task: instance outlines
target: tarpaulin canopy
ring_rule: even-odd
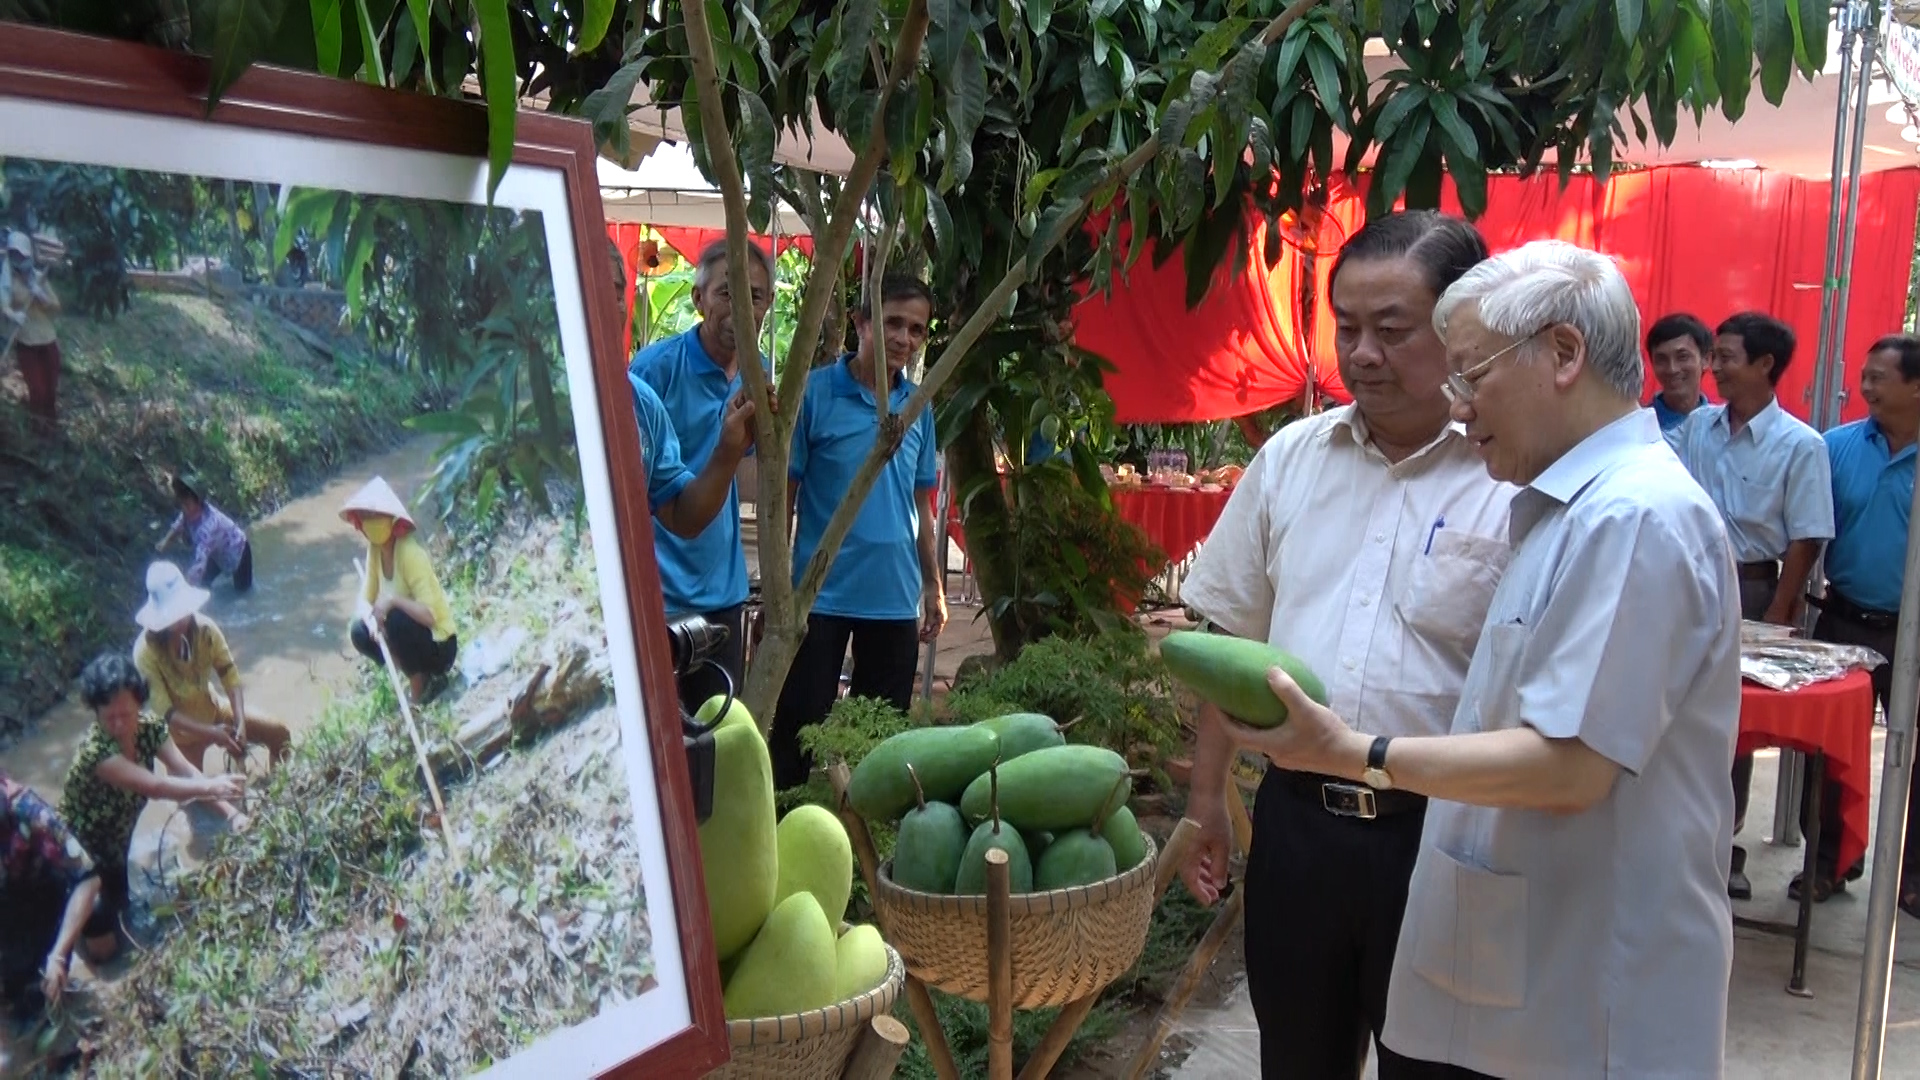
[[[1671,166],[1614,175],[1604,186],[1578,175],[1562,193],[1555,175],[1490,177],[1488,209],[1478,224],[1495,252],[1543,237],[1562,239],[1616,256],[1640,303],[1643,323],[1675,311],[1690,311],[1712,325],[1739,310],[1765,310],[1793,326],[1800,343],[1779,390],[1783,408],[1806,418],[1817,346],[1828,195],[1828,184],[1760,170]],[[1313,260],[1313,316],[1303,321],[1289,302],[1308,272],[1306,257],[1291,246],[1271,271],[1259,254],[1264,234],[1256,228],[1247,274],[1220,273],[1201,308],[1185,310],[1184,265],[1178,253],[1156,270],[1144,257],[1124,279],[1117,274],[1112,298],[1091,297],[1077,306],[1077,343],[1108,358],[1118,369],[1105,380],[1120,421],[1133,423],[1206,421],[1244,415],[1300,396],[1311,371],[1324,394],[1346,401],[1334,364],[1333,323],[1326,299],[1333,252],[1363,221],[1364,173],[1357,186],[1334,177],[1316,248],[1329,256]],[[1903,327],[1920,189],[1920,169],[1902,168],[1863,176],[1858,235],[1843,357],[1856,374],[1873,339]],[[1849,394],[1843,420],[1865,415],[1858,394]],[[1446,210],[1459,212],[1450,183],[1442,196]]]

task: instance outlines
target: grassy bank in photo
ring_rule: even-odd
[[[123,646],[131,633],[129,618],[143,597],[143,573],[176,510],[164,482],[169,472],[187,469],[202,479],[215,503],[244,526],[353,461],[407,436],[401,421],[432,407],[433,389],[420,377],[341,345],[328,352],[278,317],[244,302],[135,291],[129,309],[109,321],[72,315],[58,321],[63,358],[59,435],[46,439],[29,429],[18,374],[0,371],[0,639],[10,642],[0,657],[0,746],[25,729],[31,719],[60,697],[83,662],[101,648]],[[165,557],[190,562],[190,550],[175,546]]]
[[[479,1070],[650,986],[654,956],[609,679],[587,677],[539,734],[520,738],[483,768],[441,770],[448,821],[434,815],[387,677],[368,663],[357,686],[328,706],[319,726],[296,743],[291,760],[251,794],[247,829],[218,839],[204,864],[174,874],[177,894],[161,915],[162,942],[101,989],[90,1030],[93,1075],[457,1075]],[[415,715],[438,751],[449,735],[526,691],[541,666],[564,667],[582,652],[606,654],[591,545],[574,520],[522,519],[467,539],[465,553],[443,541],[435,551],[471,666],[446,694]],[[449,825],[462,857],[456,866],[441,835]],[[537,708],[554,708],[552,693],[542,691]]]

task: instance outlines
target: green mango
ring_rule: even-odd
[[[724,1014],[729,1020],[773,1017],[823,1008],[837,1003],[838,963],[837,934],[812,894],[798,891],[776,906],[745,951],[723,991]]]
[[[727,722],[713,733],[715,745],[714,804],[711,817],[697,827],[704,879],[716,954],[724,961],[748,946],[774,908],[778,883],[778,837],[771,764],[766,743],[750,717],[746,723]]]
[[[1091,826],[1104,819],[1104,809],[1123,803],[1132,790],[1127,762],[1118,754],[1103,747],[1086,744],[1069,744],[1030,752],[998,767],[1000,817],[1022,831],[1054,831]],[[962,812],[970,822],[986,817],[989,810],[989,776],[981,776],[968,786],[960,802]]]
[[[775,904],[796,892],[804,891],[813,894],[831,923],[837,926],[844,916],[851,894],[854,865],[854,855],[846,829],[835,814],[817,804],[803,804],[789,811],[777,827],[778,871]]]
[[[1031,751],[1065,744],[1065,738],[1060,726],[1047,716],[1035,713],[1015,713],[980,721],[975,726],[992,730],[999,739],[1001,765]]]
[[[891,877],[899,887],[920,892],[945,894],[953,892],[960,862],[969,838],[967,829],[958,809],[949,803],[930,802],[907,812],[900,822],[892,858]]]
[[[1286,720],[1287,710],[1267,683],[1267,670],[1280,666],[1296,681],[1309,698],[1324,706],[1329,701],[1323,682],[1300,659],[1262,642],[1218,634],[1190,631],[1174,631],[1161,642],[1159,654],[1174,677],[1233,718],[1257,728],[1274,728]]]
[[[1005,851],[1009,859],[1009,893],[1016,894],[1031,892],[1033,887],[1032,862],[1019,832],[1009,824],[988,820],[980,823],[974,831],[962,855],[953,893],[957,895],[982,895],[986,893],[986,852],[995,848]]]
[[[1105,839],[1085,829],[1073,829],[1059,834],[1038,861],[1034,874],[1034,886],[1040,892],[1086,885],[1113,878],[1117,873],[1115,852]]]
[[[1000,752],[998,738],[991,729],[971,725],[915,728],[890,737],[872,750],[852,771],[847,796],[853,808],[869,821],[895,821],[919,802],[914,776],[927,801],[955,802],[973,779],[985,773]]]
[[[835,1002],[849,1001],[878,987],[885,979],[888,967],[888,958],[881,934],[874,926],[863,924],[848,929],[838,940],[835,991]]]
[[[736,696],[731,704],[725,717],[715,729],[740,725],[756,726],[754,717]],[[695,715],[694,720],[703,726],[711,721],[719,712],[720,707],[726,700],[725,695],[715,695],[703,704]]]
[[[1129,870],[1138,865],[1146,856],[1145,841],[1133,813],[1126,806],[1121,806],[1108,816],[1099,832],[1111,847],[1118,871]]]

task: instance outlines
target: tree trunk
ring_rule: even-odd
[[[1008,501],[997,477],[990,414],[984,403],[974,410],[945,453],[955,500],[985,480],[988,484],[966,504],[964,515],[967,550],[994,640],[996,653],[1002,660],[1011,661],[1027,642],[1011,607],[996,617],[992,612],[996,601],[1014,594],[1013,541]]]

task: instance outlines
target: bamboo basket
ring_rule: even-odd
[[[1012,895],[1009,920],[1014,1008],[1029,1009],[1065,1005],[1105,988],[1131,968],[1144,948],[1155,903],[1156,843],[1143,832],[1146,852],[1139,864],[1111,879],[1076,888]],[[879,868],[873,901],[883,933],[915,978],[948,993],[984,1003],[988,993],[987,897],[931,894],[904,889],[892,883],[890,861]]]
[[[729,1062],[709,1075],[711,1080],[839,1080],[866,1027],[874,1017],[890,1013],[902,989],[907,971],[900,955],[889,943],[887,975],[878,987],[847,1001],[812,1011],[769,1018],[728,1021],[732,1055]]]

